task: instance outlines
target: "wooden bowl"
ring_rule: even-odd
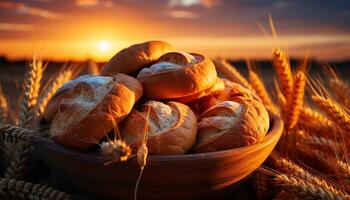
[[[138,199],[165,199],[169,200],[190,199],[203,199],[212,197],[230,188],[237,182],[245,177],[259,167],[272,151],[277,143],[283,131],[283,121],[278,116],[273,116],[271,122],[270,130],[262,142],[254,145],[229,150],[206,153],[165,156],[149,156],[147,162],[139,187],[138,194]],[[59,146],[50,139],[35,142],[35,147],[39,155],[50,168],[54,171],[56,175],[79,189],[109,198],[118,199],[133,199],[135,183],[139,174],[139,167],[135,158],[131,159],[126,162],[112,164],[108,166],[104,166],[104,161],[99,153],[93,152],[76,150]]]

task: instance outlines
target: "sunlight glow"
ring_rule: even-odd
[[[111,46],[109,42],[105,41],[102,41],[98,43],[97,46],[97,47],[100,51],[105,52],[109,50],[110,50],[110,46]]]

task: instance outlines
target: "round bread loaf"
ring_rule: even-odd
[[[162,41],[150,41],[145,43],[136,44],[124,49],[119,52],[108,61],[103,67],[101,71],[101,75],[111,75],[117,73],[121,73],[132,74],[139,71],[139,70],[152,64],[159,58],[164,54],[175,50],[170,44]]]
[[[211,87],[207,89],[189,96],[179,98],[175,99],[172,100],[175,101],[180,102],[186,104],[187,104],[194,101],[198,100],[204,97],[212,95],[216,95],[220,93],[220,92],[224,90],[225,86],[223,79],[217,78],[215,84]]]
[[[98,143],[107,133],[113,129],[115,125],[128,115],[132,108],[135,102],[139,99],[142,94],[142,86],[135,78],[122,74],[117,74],[112,77],[86,75],[78,78],[65,84],[61,88],[49,103],[50,115],[54,116],[50,128],[50,134],[56,143],[69,147],[82,149],[86,149],[91,147]]]
[[[120,131],[124,140],[131,145],[135,152],[139,146],[140,138],[148,129],[147,145],[149,154],[162,155],[167,155],[184,154],[194,145],[197,131],[197,121],[196,117],[189,107],[183,104],[175,102],[169,102],[165,104],[161,102],[153,101],[149,101],[143,105],[140,111],[133,109],[127,118],[120,123]]]
[[[208,109],[199,117],[197,138],[196,143],[193,149],[196,152],[207,152],[231,149],[254,144],[262,140],[267,132],[269,127],[269,116],[263,104],[256,100],[244,98],[239,98],[237,102],[233,101],[224,101]]]
[[[249,99],[254,99],[258,101],[261,101],[259,97],[255,94],[246,88],[242,86],[239,84],[233,82],[226,79],[222,79],[224,84],[224,89],[216,92],[211,95],[206,96],[190,103],[189,105],[194,112],[198,115],[199,115],[211,107],[221,102],[230,100],[233,101],[237,101],[237,99],[242,99],[240,98]]]
[[[217,76],[214,64],[210,59],[198,54],[190,54],[182,52],[172,52],[166,54],[159,58],[157,62],[148,68],[143,68],[136,77],[142,83],[146,98],[154,100],[180,98],[192,95],[201,92],[210,88],[214,85],[217,79]]]

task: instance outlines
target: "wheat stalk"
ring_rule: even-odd
[[[287,130],[293,129],[296,124],[297,124],[301,110],[302,110],[303,102],[305,91],[306,80],[306,76],[305,72],[301,70],[302,71],[298,71],[295,77],[293,88],[293,93],[291,97],[290,101],[288,105],[288,112],[287,116],[286,125]]]
[[[10,197],[18,199],[24,199],[57,200],[67,200],[71,199],[69,195],[65,193],[48,186],[47,185],[35,184],[29,182],[21,181],[15,180],[17,179],[0,178],[0,196],[3,196],[4,198],[8,198]]]
[[[216,68],[221,73],[230,80],[234,82],[238,83],[243,86],[254,92],[255,92],[253,88],[243,75],[233,66],[226,61],[222,60],[217,60],[219,61],[214,61]]]
[[[280,184],[286,189],[293,193],[294,193],[299,197],[305,199],[315,199],[320,200],[318,199],[331,200],[338,200],[342,199],[343,200],[350,199],[350,196],[346,194],[338,194],[334,193],[326,188],[321,187],[314,184],[306,181],[300,178],[285,174],[277,174],[274,180],[279,184]]]
[[[282,92],[284,95],[287,101],[287,104],[290,99],[293,92],[293,81],[290,64],[288,59],[285,53],[281,50],[277,48],[274,52],[274,66],[278,77],[280,81]]]
[[[44,67],[42,61],[38,60],[34,57],[33,61],[32,62],[29,66],[29,68],[27,72],[24,87],[24,94],[22,103],[21,107],[22,109],[20,115],[20,125],[24,127],[26,127],[30,126],[30,125],[33,115],[34,110],[33,109],[37,102],[39,94],[40,87],[41,85],[41,81],[43,74]]]
[[[316,105],[320,107],[325,113],[327,113],[330,118],[341,127],[344,131],[349,132],[350,132],[350,117],[346,112],[338,103],[331,99],[327,97],[323,97],[319,95],[314,95],[313,94],[312,99]]]
[[[73,74],[72,70],[67,69],[59,74],[57,77],[45,91],[43,91],[43,93],[40,97],[38,101],[37,107],[38,107],[37,111],[37,115],[41,115],[45,110],[46,107],[48,103],[51,98],[62,85],[69,80],[70,80]]]

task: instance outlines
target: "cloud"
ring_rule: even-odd
[[[6,1],[4,2],[0,2],[0,8],[7,9],[12,9],[19,13],[24,14],[26,14],[40,17],[53,20],[53,19],[57,19],[62,17],[62,15],[57,13],[52,12],[47,10],[31,6],[28,5],[23,3],[18,3]]]
[[[99,4],[99,0],[76,0],[75,3],[76,5],[80,7],[89,6],[95,6]]]
[[[113,6],[113,2],[110,0],[103,0],[105,1],[99,0],[75,0],[75,5],[79,7],[88,7],[101,5],[107,7],[111,7]]]
[[[35,28],[34,27],[33,25],[25,24],[21,24],[5,23],[0,23],[0,31],[31,31]]]
[[[210,8],[218,5],[221,4],[221,0],[169,0],[168,3],[168,5],[172,7],[175,6],[182,6],[186,7],[198,5],[202,6],[206,8]]]
[[[167,15],[173,18],[182,18],[193,19],[198,17],[199,16],[195,13],[190,11],[182,10],[169,10],[171,11],[167,11],[166,14]]]

